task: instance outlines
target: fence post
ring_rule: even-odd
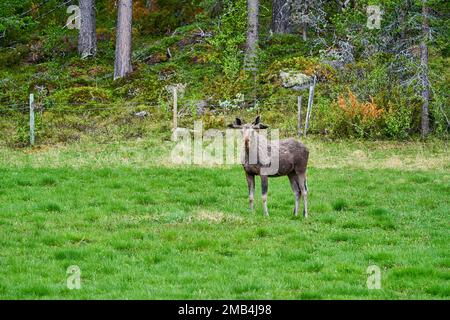
[[[177,121],[178,115],[178,103],[177,88],[175,85],[173,88],[173,127],[174,131],[177,129],[178,125]]]
[[[29,124],[30,130],[30,145],[33,146],[35,142],[35,123],[34,104],[34,94],[30,94],[29,99],[29,104],[30,120]]]
[[[298,134],[300,137],[302,133],[301,126],[301,114],[302,100],[302,96],[298,96],[298,119],[297,124]]]
[[[305,137],[306,137],[309,126],[310,118],[312,109],[314,92],[317,77],[315,75],[314,78],[313,84],[314,85],[310,86],[309,95],[308,104],[305,122],[305,129],[304,133]]]

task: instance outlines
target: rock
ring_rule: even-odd
[[[300,87],[309,83],[312,81],[312,78],[304,74],[298,72],[292,71],[280,71],[280,79],[281,77],[283,87],[288,88]]]
[[[208,107],[209,104],[208,103],[206,100],[197,100],[199,101],[194,101],[194,105],[198,108],[204,108]]]
[[[143,118],[149,115],[150,114],[146,111],[142,111],[138,112],[134,114],[136,117]]]
[[[210,106],[209,101],[209,100],[204,99],[202,100],[189,100],[184,103],[184,107],[191,108],[195,108],[197,115],[201,115],[205,114],[206,111],[209,106]]]
[[[206,109],[209,105],[208,101],[204,100],[197,100],[199,101],[194,101],[194,106],[195,106],[197,111],[197,115],[203,115],[205,113]]]

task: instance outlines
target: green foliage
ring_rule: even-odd
[[[246,37],[247,17],[247,9],[245,0],[227,0],[224,4],[224,13],[220,18],[215,28],[216,32],[214,38],[210,41],[218,53],[218,55],[215,60],[224,74],[229,77],[233,77],[237,75],[241,69],[243,59],[242,46],[245,42]]]
[[[402,139],[406,139],[410,134],[413,119],[414,105],[406,105],[403,101],[403,104],[400,100],[398,104],[393,103],[389,103],[388,109],[383,116],[383,124],[385,135],[390,138]]]
[[[13,39],[18,40],[24,39],[27,32],[29,32],[32,28],[36,26],[35,22],[31,17],[27,16],[22,16],[19,14],[27,9],[31,1],[15,0],[9,0],[7,1],[2,1],[0,4],[0,44],[3,42],[7,42]]]
[[[145,0],[143,1],[135,1],[134,6],[134,12],[135,26],[144,34],[160,35],[172,33],[176,29],[179,27],[196,21],[196,16],[202,12],[202,7],[197,0],[158,0],[154,1],[154,5],[155,9],[149,11],[145,6]]]
[[[170,126],[170,98],[164,86],[175,83],[187,83],[185,98],[179,98],[182,105],[189,99],[206,101],[210,106],[202,110],[207,123],[221,125],[224,116],[216,114],[217,109],[227,117],[239,113],[252,118],[258,111],[274,126],[283,130],[285,135],[296,134],[296,92],[282,87],[279,74],[282,69],[318,75],[319,82],[316,88],[310,133],[336,137],[408,139],[418,134],[420,125],[421,90],[417,75],[418,52],[415,46],[420,34],[420,2],[413,2],[407,21],[407,35],[413,52],[413,59],[399,57],[393,48],[383,48],[387,37],[399,37],[402,29],[398,22],[400,10],[405,3],[399,0],[363,0],[343,10],[333,2],[326,2],[322,9],[326,12],[327,24],[321,31],[308,30],[308,40],[304,42],[297,30],[287,35],[274,35],[269,32],[271,19],[271,0],[260,1],[260,35],[259,68],[255,79],[242,70],[247,26],[247,9],[245,0],[196,1],[186,0],[157,1],[152,10],[145,9],[145,0],[134,0],[133,25],[133,74],[125,79],[112,82],[116,10],[112,1],[96,0],[97,14],[98,56],[94,59],[81,60],[77,55],[77,31],[63,28],[67,16],[64,5],[40,18],[61,3],[56,0],[51,0],[38,7],[41,2],[12,0],[0,3],[0,105],[25,103],[29,93],[33,91],[45,111],[69,108],[80,111],[124,104],[128,102],[159,106],[161,111],[154,115],[163,122],[158,124],[161,128]],[[442,22],[448,11],[448,5],[442,0],[429,0],[432,10],[430,21],[434,37],[428,43],[430,51],[430,78],[431,82],[430,119],[433,132],[439,137],[448,138],[450,113],[448,94],[448,25]],[[57,141],[72,140],[79,136],[77,131],[94,130],[93,125],[76,118],[80,115],[75,113],[67,117],[70,129],[64,130],[64,120],[54,118],[54,131],[45,129],[45,138],[38,142]],[[381,112],[381,116],[371,120],[360,113],[345,112],[339,106],[339,97],[347,97],[350,90],[360,106],[374,103]],[[4,113],[14,125],[8,125],[4,120],[1,129],[9,133],[9,145],[24,145],[27,139],[26,123],[18,125],[15,110]],[[380,4],[384,12],[381,31],[366,28],[367,16],[365,9],[368,4]],[[350,45],[352,59],[337,67],[327,59],[329,50],[339,50],[342,40]],[[190,125],[194,117],[202,117],[195,106],[188,106],[187,112],[194,116],[183,118],[183,125]],[[139,136],[146,127],[135,127],[123,136]],[[108,115],[126,121],[122,113],[114,110]],[[92,122],[100,126],[106,114]],[[395,70],[404,66],[408,71],[400,74]],[[234,103],[239,96],[246,97],[244,102]],[[58,129],[65,133],[52,140]],[[82,123],[77,130],[76,121]],[[122,126],[119,131],[128,131]]]
[[[262,49],[259,53],[259,59],[262,64],[266,65],[271,63],[277,61],[301,55],[302,56],[308,56],[310,52],[310,48],[309,43],[305,42],[300,38],[298,34],[276,34],[271,36],[265,41],[261,43],[261,49]]]
[[[284,59],[279,59],[272,63],[263,74],[262,80],[270,82],[278,81],[278,85],[280,80],[279,75],[280,71],[295,71],[311,76],[316,75],[320,81],[326,82],[333,80],[335,72],[331,67],[327,65],[320,62],[318,58],[312,58],[301,56],[297,56]]]
[[[431,111],[432,125],[436,134],[439,136],[444,137],[450,132],[450,114],[449,99],[444,97],[446,95],[436,95],[436,97],[433,104],[432,103]]]
[[[106,105],[110,102],[111,98],[111,93],[107,90],[102,88],[92,87],[76,87],[58,91],[57,93],[53,94],[51,98],[48,98],[45,104],[50,108],[63,109],[76,109],[81,110],[85,108],[88,109],[97,106],[98,104],[102,105]]]
[[[20,64],[29,52],[29,48],[25,45],[18,45],[11,49],[4,49],[0,48],[0,65],[1,65],[6,68],[12,68]]]
[[[135,74],[130,78],[120,79],[113,84],[113,91],[115,96],[128,101],[145,101],[147,104],[152,102],[156,105],[161,94],[163,89],[159,84],[158,77],[154,74],[145,73],[141,75]]]
[[[67,28],[63,28],[57,24],[49,24],[43,32],[43,39],[42,54],[47,57],[50,58],[65,57],[71,54],[75,54],[77,47],[77,35],[75,31],[68,30]]]

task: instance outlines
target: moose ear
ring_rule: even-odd
[[[265,129],[269,128],[269,126],[261,123],[257,124],[259,125],[253,126],[257,129]]]
[[[241,128],[242,124],[242,120],[238,118],[236,118],[234,123],[228,125],[229,128]]]
[[[256,125],[260,124],[260,123],[261,118],[259,114],[255,119],[253,123],[252,124],[256,126]]]

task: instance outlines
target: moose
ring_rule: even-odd
[[[269,127],[261,123],[261,117],[257,116],[255,120],[251,123],[245,123],[240,118],[236,118],[234,122],[227,127],[242,130],[243,146],[243,152],[241,160],[246,176],[248,186],[250,210],[254,210],[255,175],[261,177],[263,207],[265,216],[269,216],[267,204],[268,178],[273,177],[288,176],[295,199],[294,215],[298,216],[299,198],[303,197],[304,206],[303,211],[303,215],[306,219],[308,215],[307,200],[307,187],[306,174],[309,151],[305,145],[293,138],[268,142],[264,135],[259,131]],[[275,170],[267,170],[273,159],[278,160]]]

